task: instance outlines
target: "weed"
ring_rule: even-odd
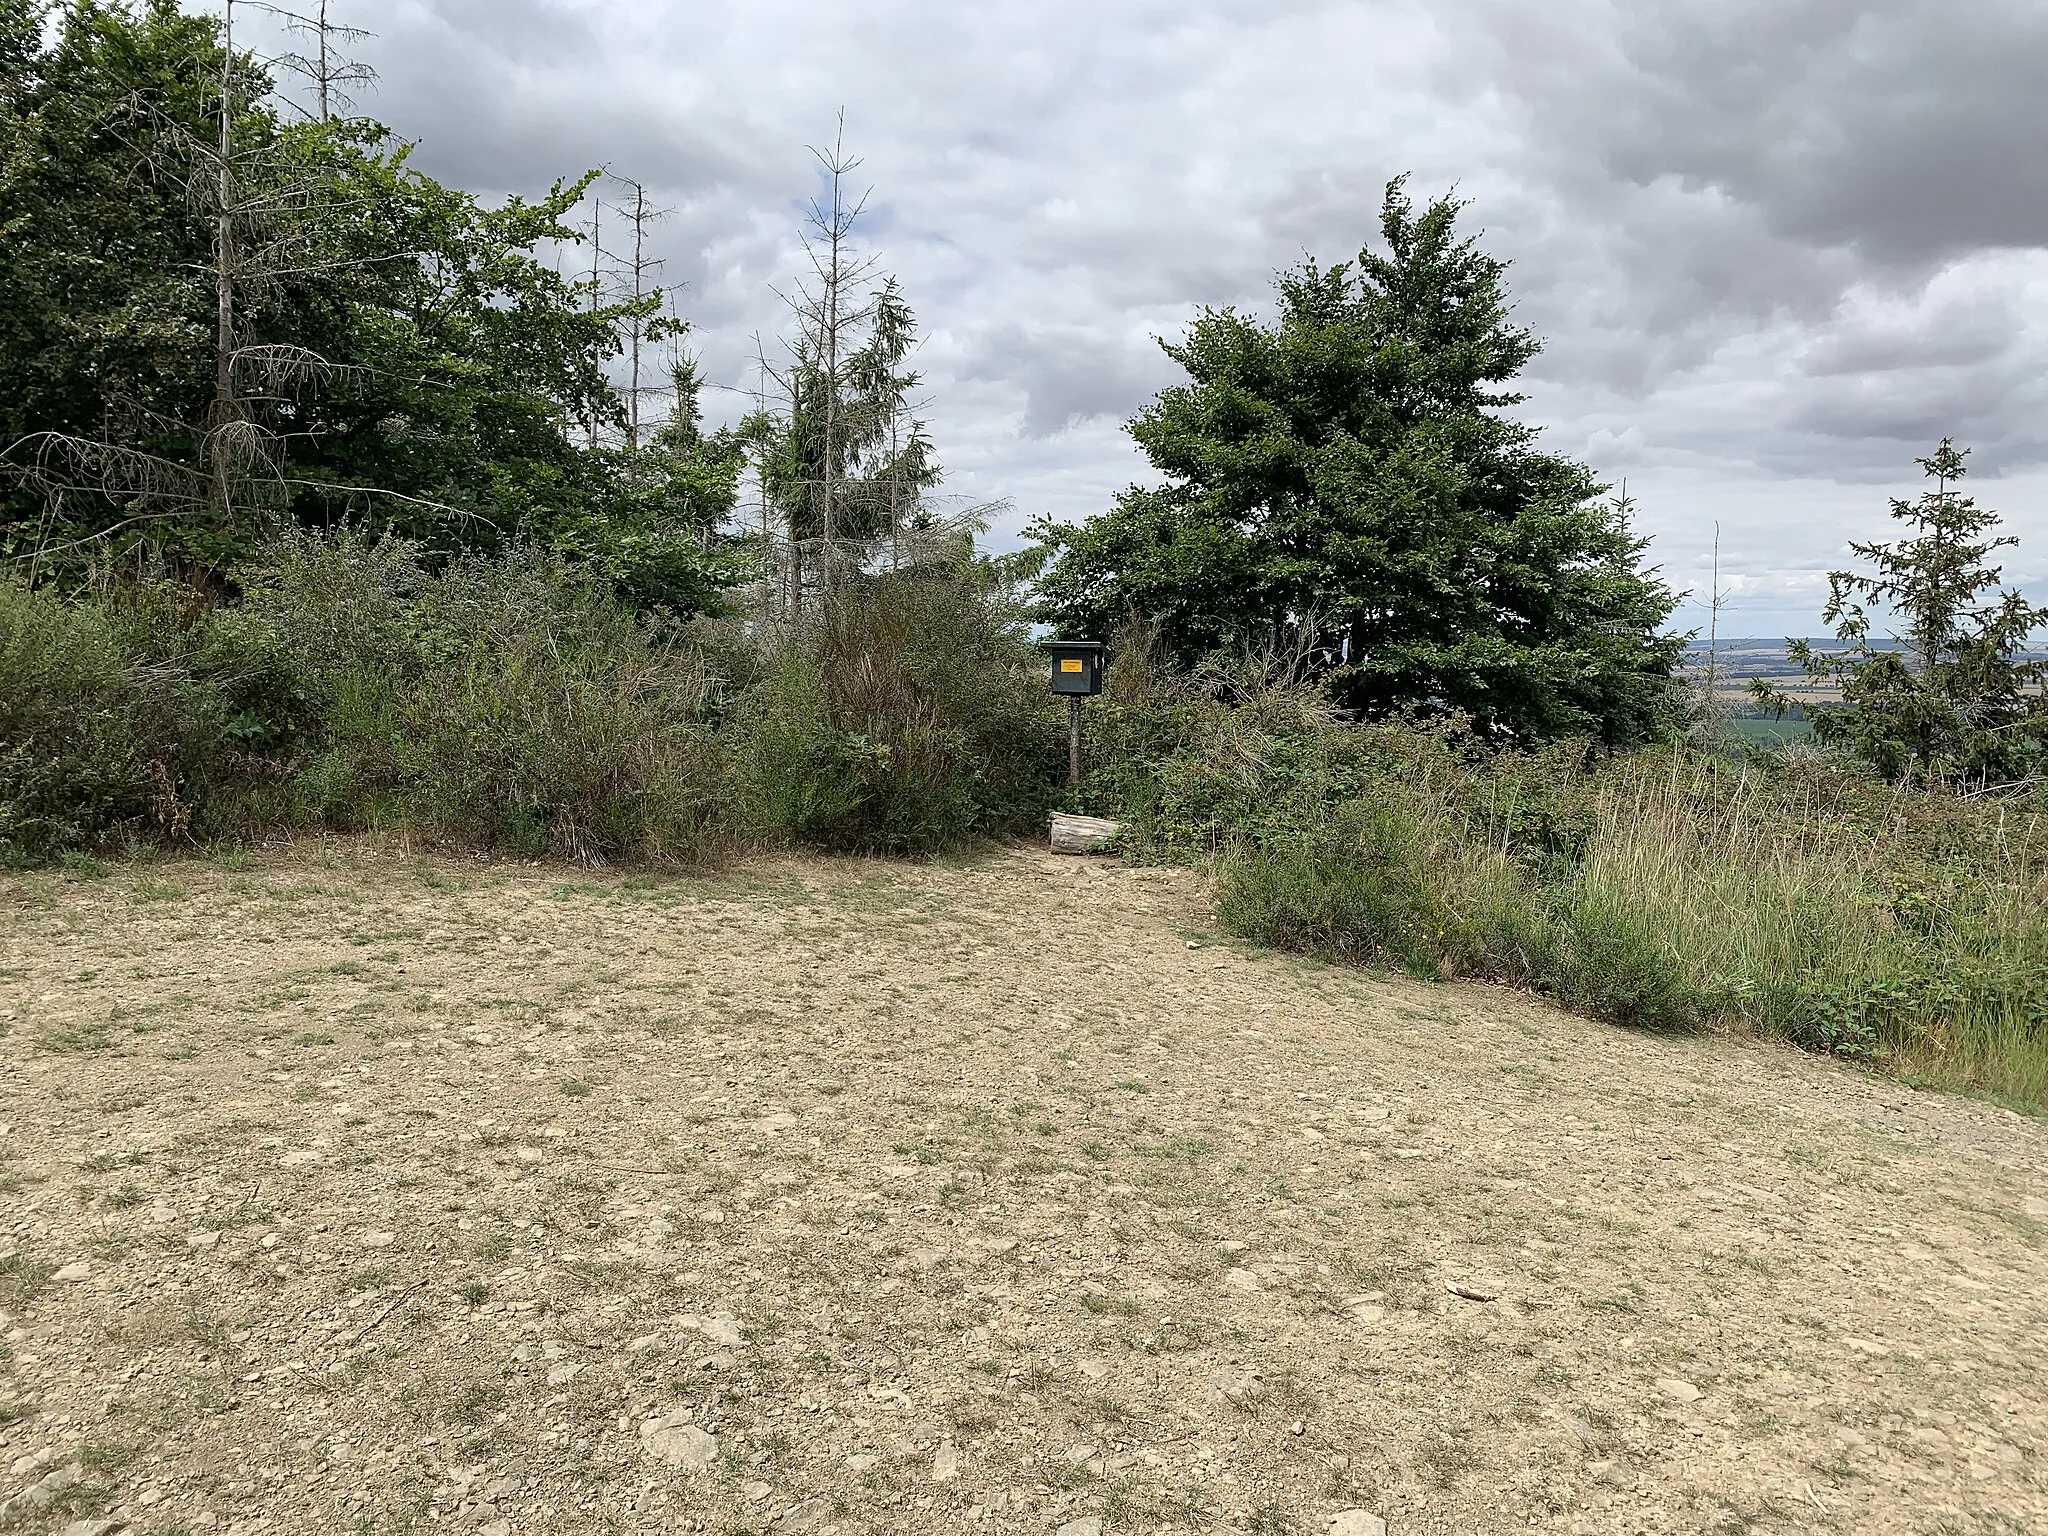
[[[49,1028],[36,1032],[31,1039],[36,1048],[49,1054],[89,1054],[111,1049],[115,1042],[108,1021],[97,1021]]]
[[[39,1294],[57,1269],[56,1265],[35,1261],[18,1251],[0,1258],[0,1297],[13,1306],[32,1300]]]
[[[465,1385],[450,1399],[445,1414],[457,1423],[475,1425],[504,1404],[507,1398],[506,1388],[501,1382],[478,1380]]]
[[[1079,1299],[1083,1310],[1098,1316],[1137,1317],[1142,1310],[1138,1303],[1124,1296],[1100,1295],[1093,1292],[1084,1292]]]

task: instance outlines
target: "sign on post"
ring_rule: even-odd
[[[1081,699],[1101,693],[1107,648],[1101,641],[1049,641],[1042,645],[1050,658],[1050,683],[1053,694],[1068,696],[1070,705],[1069,787],[1077,787],[1080,779],[1081,751]]]

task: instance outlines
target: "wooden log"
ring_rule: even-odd
[[[1054,812],[1050,818],[1051,851],[1058,854],[1087,854],[1104,852],[1121,831],[1120,823],[1110,820]]]

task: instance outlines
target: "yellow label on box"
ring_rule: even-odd
[[[1081,673],[1085,670],[1084,662],[1080,659],[1061,659],[1060,664],[1060,669],[1062,673],[1076,674]]]

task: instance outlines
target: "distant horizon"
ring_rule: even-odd
[[[1737,636],[1721,635],[1713,642],[1717,649],[1748,648],[1783,648],[1789,639],[1805,639],[1806,643],[1820,650],[1846,649],[1851,644],[1834,636],[1760,635]],[[1867,642],[1872,650],[1887,650],[1903,648],[1904,642],[1889,634],[1872,636]],[[2048,637],[2044,637],[2044,644],[2022,648],[2020,655],[2031,657],[2048,656]],[[1710,648],[1703,632],[1688,649],[1688,654],[1702,653]],[[1670,634],[1684,632],[1668,629],[1663,633]]]

